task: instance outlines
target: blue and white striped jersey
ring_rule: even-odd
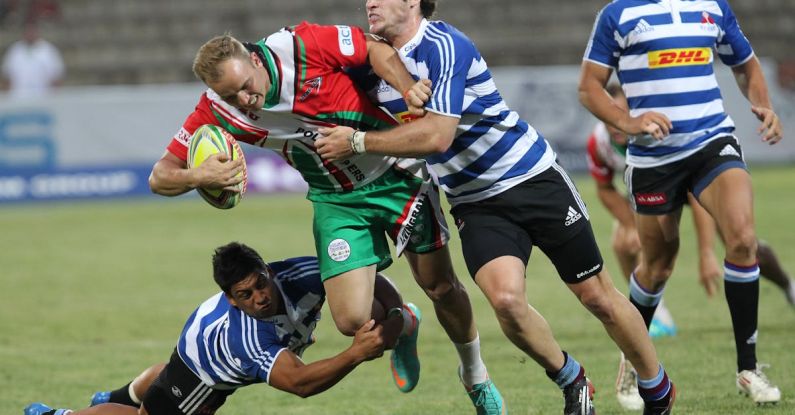
[[[245,314],[239,309],[230,304],[223,292],[214,295],[199,306],[188,319],[178,342],[177,350],[182,360],[205,384],[217,389],[233,389],[255,383],[268,382],[271,368],[281,352],[288,349],[299,355],[314,342],[313,331],[320,316],[320,310],[326,297],[320,276],[316,257],[298,257],[268,264],[275,273],[274,280],[279,288],[287,311],[285,315],[276,315],[266,320],[258,320]]]
[[[743,64],[753,57],[753,49],[742,32],[731,9],[725,0],[616,0],[604,7],[598,15],[584,56],[585,60],[616,69],[618,78],[628,99],[631,115],[636,116],[645,112],[654,111],[666,114],[674,124],[671,134],[660,142],[647,135],[631,137],[627,159],[629,166],[650,167],[666,164],[690,156],[715,138],[732,134],[735,124],[725,111],[719,87],[713,72],[714,53],[725,65],[734,66]]]
[[[555,153],[545,139],[514,111],[510,110],[496,88],[486,63],[472,41],[454,27],[444,22],[423,20],[418,33],[399,52],[409,72],[417,78],[429,79],[433,82],[431,99],[426,105],[426,110],[460,119],[455,138],[451,146],[446,152],[425,158],[452,205],[486,199],[506,190],[549,168],[555,160]],[[402,94],[381,80],[375,92],[376,99],[400,121],[409,119]]]

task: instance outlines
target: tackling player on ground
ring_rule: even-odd
[[[763,141],[774,144],[781,139],[782,130],[778,116],[772,109],[761,67],[726,0],[690,2],[692,1],[639,2],[632,0],[617,0],[604,7],[598,15],[584,57],[579,88],[581,102],[599,119],[630,136],[625,177],[636,219],[641,245],[641,260],[630,279],[630,298],[649,325],[666,283],[672,272],[679,246],[678,227],[682,207],[690,192],[714,219],[725,243],[724,288],[732,320],[737,356],[736,386],[758,403],[779,401],[780,393],[757,365],[756,355],[759,278],[756,235],[754,230],[751,183],[737,138],[733,135],[734,123],[723,108],[721,95],[713,70],[714,53],[733,70],[740,88],[751,104],[751,110],[762,123],[759,130]],[[615,103],[604,89],[614,69],[628,99],[629,111]]]
[[[333,386],[362,362],[381,356],[385,345],[383,327],[370,320],[358,329],[349,348],[333,357],[306,364],[299,358],[304,350],[315,342],[314,332],[325,297],[316,257],[299,257],[266,264],[256,251],[243,244],[231,243],[216,249],[213,258],[213,278],[222,291],[203,302],[187,319],[169,363],[149,368],[133,382],[109,395],[107,400],[94,398],[91,407],[75,412],[65,409],[52,409],[41,403],[34,403],[25,408],[24,415],[135,415],[213,415],[238,388],[257,383],[266,383],[280,390],[303,397],[315,395]],[[378,274],[373,308],[380,311],[379,322],[384,323],[384,311],[401,304],[400,296],[388,280]]]

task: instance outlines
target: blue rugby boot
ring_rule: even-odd
[[[91,407],[110,402],[109,401],[111,396],[111,391],[101,391],[93,394],[89,406]]]
[[[420,309],[415,305],[411,303],[406,303],[403,308],[411,315],[413,322],[413,328],[410,333],[404,334],[399,337],[394,349],[391,354],[390,360],[393,379],[396,385],[401,392],[407,393],[413,390],[416,386],[419,380],[420,372],[420,363],[417,353],[417,341],[422,315]]]

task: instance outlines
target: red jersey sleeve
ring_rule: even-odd
[[[592,177],[600,184],[608,184],[613,182],[614,170],[608,166],[600,156],[598,150],[598,145],[596,137],[593,133],[589,136],[587,143],[587,150],[586,154],[589,171]]]
[[[354,67],[361,66],[367,63],[368,55],[365,35],[361,28],[341,25],[333,26],[320,25],[304,22],[294,28],[294,33],[298,39],[306,48],[307,59],[313,56],[322,56],[323,63],[331,68]]]
[[[205,94],[202,94],[199,102],[192,113],[186,119],[181,127],[172,139],[167,147],[167,151],[173,154],[182,160],[187,161],[188,146],[193,133],[201,126],[207,124],[218,124],[218,122],[210,109],[209,100]]]

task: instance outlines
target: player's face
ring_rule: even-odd
[[[402,32],[404,26],[410,21],[411,15],[411,10],[409,6],[413,4],[419,8],[419,0],[366,0],[366,9],[370,32],[383,37],[391,41]]]
[[[272,279],[272,273],[268,268],[265,271],[253,273],[243,280],[233,285],[228,296],[230,303],[238,308],[246,314],[254,318],[261,319],[265,319],[278,313],[281,307],[281,298],[280,293],[276,285]]]
[[[231,58],[219,64],[220,78],[217,82],[208,83],[209,87],[215,91],[223,100],[229,104],[246,111],[257,111],[263,107],[267,93],[270,87],[270,81],[267,71],[258,57],[252,53],[247,59]]]

